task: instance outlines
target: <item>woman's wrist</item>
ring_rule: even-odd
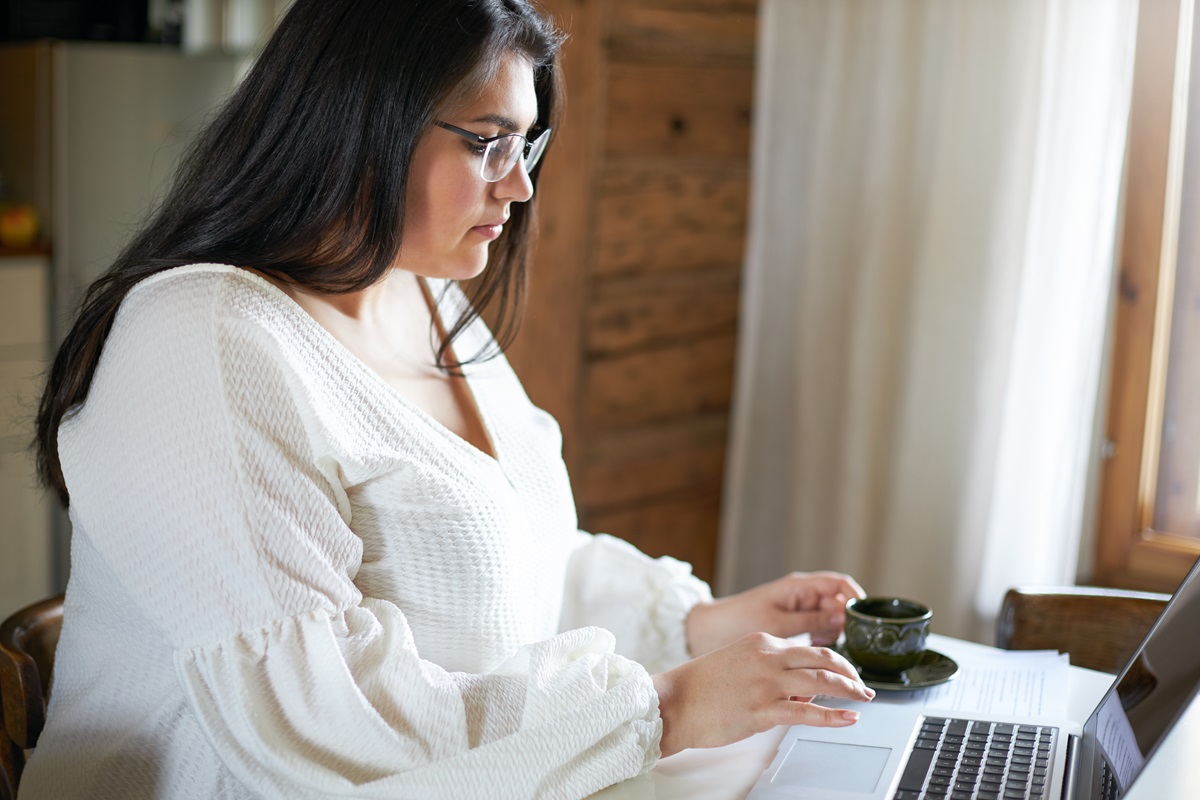
[[[715,605],[715,601],[702,601],[695,604],[685,617],[684,622],[685,635],[688,652],[693,657],[700,656],[715,649],[711,640],[710,630],[712,626],[710,617]]]
[[[685,630],[689,651],[693,657],[701,656],[732,643],[748,633],[768,630],[745,600],[746,593],[695,604],[685,619]]]
[[[675,723],[675,716],[676,688],[675,683],[669,671],[651,676],[654,687],[658,697],[660,718],[662,725],[662,733],[659,745],[661,757],[665,758],[686,748],[677,742],[678,734]]]

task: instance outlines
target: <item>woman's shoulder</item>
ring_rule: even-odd
[[[273,295],[284,294],[254,272],[225,264],[188,264],[157,272],[134,285],[126,297],[125,306],[167,306],[193,307],[206,301],[227,301],[233,297],[243,296],[271,300]]]
[[[282,291],[260,276],[248,270],[228,265],[206,263],[174,267],[155,274],[137,283],[129,292],[120,308],[118,322],[142,328],[167,327],[175,337],[187,331],[211,331],[224,328],[240,320],[272,327],[285,327],[296,323],[294,304]]]
[[[313,344],[302,314],[282,291],[261,277],[245,269],[221,264],[193,264],[165,270],[141,281],[132,288],[121,305],[106,347],[142,353],[146,357],[186,357],[204,352],[247,355],[266,346],[275,352],[309,348]]]

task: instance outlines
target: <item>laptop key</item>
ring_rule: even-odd
[[[924,786],[926,776],[933,761],[934,751],[914,748],[911,752],[897,788],[919,792]]]

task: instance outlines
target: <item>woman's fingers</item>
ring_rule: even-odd
[[[843,594],[847,599],[865,597],[866,593],[853,577],[842,573],[825,572],[816,574],[821,579],[827,581],[825,594]]]
[[[827,648],[792,645],[782,640],[771,638],[767,644],[767,648],[774,647],[774,654],[780,659],[783,672],[780,676],[782,697],[802,697],[822,695],[860,701],[868,701],[874,698],[875,692],[863,683],[856,668],[840,654]]]
[[[851,678],[825,669],[811,669],[791,670],[788,682],[780,695],[789,697],[796,696],[819,696],[834,697],[857,701],[867,702],[875,698],[875,691],[863,684],[857,677]]]
[[[847,600],[851,598],[866,597],[865,592],[855,579],[849,575],[842,573],[825,571],[808,573],[792,573],[782,579],[801,592],[811,592],[821,596],[843,595]]]
[[[687,747],[711,747],[730,743],[779,724],[849,725],[858,717],[840,710],[825,708],[812,702],[819,695],[868,702],[875,693],[863,684],[855,669],[842,657],[829,649],[798,646],[765,633],[756,633],[654,677],[664,727],[660,748],[665,755]]]
[[[815,624],[811,626],[810,635],[811,642],[815,646],[827,646],[835,643],[843,630],[845,619],[845,607],[848,600],[846,595],[839,593],[822,597],[819,603],[819,610],[818,619]]]
[[[826,669],[814,668],[806,668],[797,670],[791,670],[789,675],[790,679],[781,695],[789,697],[821,696],[834,697],[863,702],[868,702],[876,696],[874,690],[862,683],[857,675],[850,677]]]
[[[773,709],[776,725],[805,725],[817,727],[845,727],[853,724],[859,720],[859,712],[851,710],[824,707],[813,703],[793,700],[784,701],[780,700]]]
[[[865,688],[861,681],[858,671],[848,660],[832,649],[825,647],[807,647],[795,645],[789,645],[782,652],[787,668],[792,670],[813,669],[825,670],[840,675]]]

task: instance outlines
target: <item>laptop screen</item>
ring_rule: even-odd
[[[1082,757],[1093,761],[1092,787],[1103,781],[1113,783],[1120,794],[1126,790],[1200,689],[1200,564],[1200,560],[1192,568],[1143,642],[1084,726],[1083,739],[1085,747]],[[1109,774],[1102,778],[1096,776],[1105,771]]]

